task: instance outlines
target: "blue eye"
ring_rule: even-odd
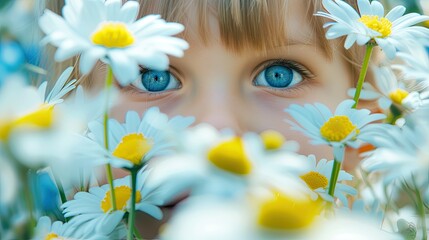
[[[132,85],[136,87],[140,90],[147,92],[162,92],[167,90],[178,89],[181,87],[181,83],[168,71],[163,71],[147,70],[142,73],[139,79],[132,84]]]
[[[281,65],[271,65],[273,66],[266,67],[263,71],[259,73],[253,83],[257,86],[264,86],[274,88],[287,88],[299,83],[303,80],[303,76],[290,67]]]

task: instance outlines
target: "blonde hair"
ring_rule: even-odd
[[[201,39],[205,44],[209,44],[211,40],[207,37],[210,32],[208,17],[210,13],[214,13],[218,20],[220,38],[225,47],[232,51],[239,52],[247,48],[263,51],[278,46],[287,41],[284,32],[286,28],[286,22],[284,18],[289,1],[283,0],[142,0],[140,8],[139,18],[149,14],[160,14],[160,16],[170,22],[178,22],[186,25],[189,15],[189,11],[195,10],[197,19],[198,25],[198,32]],[[311,26],[314,30],[315,41],[329,58],[333,57],[333,52],[336,48],[343,49],[342,45],[344,41],[328,41],[325,37],[325,31],[323,25],[326,19],[314,16],[314,13],[322,9],[322,0],[306,0],[302,2],[307,3],[307,11],[306,16]],[[360,64],[363,58],[363,48],[354,46],[351,50],[341,50],[342,56],[348,61],[350,69],[353,75],[353,79],[357,80]],[[76,66],[72,78],[76,78],[83,82],[85,78],[92,78],[91,73],[82,79]],[[61,64],[63,66],[75,65],[79,59],[75,58]],[[356,7],[356,0],[344,0],[353,6]],[[53,3],[58,6],[51,6],[52,10],[59,12],[59,7],[58,3]],[[185,28],[185,32],[180,35],[180,37],[187,38],[188,33]],[[100,64],[96,66],[100,71]],[[57,74],[62,71],[56,71]],[[89,83],[93,81],[85,81]]]

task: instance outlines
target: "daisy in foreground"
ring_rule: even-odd
[[[326,34],[327,39],[333,39],[347,35],[344,48],[349,49],[356,41],[358,45],[364,45],[369,43],[373,44],[375,43],[382,48],[386,55],[391,59],[395,57],[397,49],[402,49],[403,39],[407,39],[411,40],[417,37],[429,37],[429,29],[422,27],[413,25],[429,20],[429,16],[423,16],[416,13],[411,13],[404,15],[406,8],[402,6],[397,6],[390,11],[385,17],[384,15],[385,11],[383,6],[379,1],[362,0],[358,0],[359,14],[353,7],[341,0],[324,0],[323,5],[327,12],[317,12],[316,16],[323,16],[334,21],[324,24],[324,28],[329,28]]]
[[[35,229],[35,234],[32,239],[35,240],[50,240],[59,239],[63,240],[70,239],[86,239],[90,240],[101,239],[108,239],[107,236],[100,235],[93,232],[87,232],[85,233],[79,229],[74,228],[68,223],[63,223],[59,221],[51,222],[50,218],[46,216],[42,216],[39,220]]]
[[[90,188],[89,192],[79,192],[75,194],[74,199],[69,201],[62,205],[63,211],[65,217],[74,217],[67,223],[74,227],[78,228],[85,232],[90,232],[94,231],[104,235],[109,235],[121,222],[124,216],[131,209],[131,198],[132,190],[130,184],[130,176],[114,181],[116,200],[117,211],[113,211],[112,205],[110,188],[108,184],[98,187]],[[135,209],[146,213],[159,220],[163,218],[163,213],[158,206],[164,204],[172,199],[175,191],[167,185],[159,185],[147,184],[147,178],[150,173],[145,167],[137,174],[136,201]],[[168,190],[163,188],[168,186]]]
[[[183,138],[182,142],[185,148],[177,154],[150,162],[153,172],[150,179],[155,182],[165,182],[174,181],[186,184],[191,188],[193,195],[208,194],[228,198],[238,198],[244,195],[268,190],[274,188],[284,192],[297,194],[299,192],[308,194],[311,192],[299,178],[300,174],[306,172],[309,168],[305,161],[305,157],[288,151],[267,152],[264,144],[259,136],[251,134],[243,137],[239,137],[220,133],[213,126],[202,124],[189,130]]]
[[[166,114],[161,113],[157,107],[152,107],[145,112],[141,119],[135,111],[129,111],[126,115],[125,122],[122,124],[114,119],[109,120],[108,138],[109,142],[109,151],[107,154],[109,157],[108,161],[115,167],[129,169],[139,169],[152,157],[171,153],[175,144],[172,138],[173,134],[178,134],[194,122],[194,117],[188,117],[176,116],[169,120]],[[93,121],[88,125],[90,132],[88,136],[99,144],[101,152],[105,152],[104,147],[104,125],[99,121]]]
[[[326,159],[322,159],[317,162],[314,155],[308,155],[308,161],[311,162],[312,167],[311,171],[308,172],[301,176],[301,178],[314,193],[320,196],[324,199],[328,201],[333,201],[333,198],[328,194],[328,190],[329,182],[331,178],[332,171],[334,160],[328,161]],[[358,192],[354,188],[338,182],[346,180],[352,180],[353,176],[345,171],[341,170],[339,173],[334,194],[334,197],[336,197],[342,202],[343,206],[348,206],[348,201],[345,194],[354,195]]]
[[[337,106],[334,115],[325,105],[318,103],[312,104],[305,104],[303,107],[295,104],[284,110],[291,115],[296,122],[285,120],[292,125],[293,129],[301,132],[312,139],[310,142],[315,145],[324,144],[329,145],[333,147],[335,161],[343,162],[345,147],[348,146],[355,148],[359,147],[363,141],[368,143],[371,128],[366,124],[386,118],[384,114],[371,114],[369,110],[363,109],[355,109],[351,107],[355,104],[353,100],[345,100]]]
[[[109,0],[105,1],[95,0],[75,0],[67,1],[63,9],[63,18],[46,9],[38,23],[46,36],[41,43],[50,43],[58,48],[55,55],[56,61],[62,61],[80,54],[80,69],[83,74],[88,74],[98,60],[102,60],[111,66],[114,74],[121,85],[127,85],[134,81],[139,76],[139,65],[156,70],[164,70],[168,68],[168,59],[167,54],[177,57],[183,56],[183,51],[188,48],[187,42],[181,39],[172,36],[183,31],[183,25],[176,23],[167,23],[157,15],[149,15],[137,20],[139,5],[137,1],[127,1],[122,5],[122,0]]]
[[[297,240],[314,239],[318,238],[308,238],[308,232],[311,232],[314,225],[323,210],[323,205],[316,201],[312,201],[308,196],[304,197],[299,197],[280,194],[271,192],[271,194],[257,198],[247,199],[221,199],[211,196],[201,196],[190,198],[180,205],[171,219],[166,226],[165,230],[161,234],[161,239],[168,240],[172,239],[176,240],[199,239],[224,239],[228,240],[243,239],[255,240],[258,239],[293,239]]]

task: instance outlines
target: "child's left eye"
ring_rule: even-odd
[[[181,87],[181,82],[172,74],[168,71],[145,70],[143,70],[138,80],[135,81],[132,85],[142,91],[147,92],[161,92],[169,90],[178,89]]]
[[[254,81],[254,86],[262,86],[274,88],[278,89],[287,88],[291,87],[299,83],[303,80],[303,76],[292,68],[284,65],[271,65],[264,68],[256,77]]]

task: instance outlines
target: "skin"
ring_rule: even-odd
[[[290,128],[284,119],[292,119],[283,110],[291,104],[301,104],[319,102],[325,104],[333,111],[340,102],[347,98],[346,92],[348,88],[352,87],[353,80],[350,66],[342,56],[342,44],[337,42],[329,42],[339,47],[334,47],[333,57],[329,58],[316,43],[317,38],[307,19],[304,1],[290,1],[286,16],[287,26],[285,37],[288,43],[264,52],[249,49],[236,53],[225,47],[221,41],[216,18],[212,14],[209,19],[210,27],[208,44],[204,44],[198,34],[197,24],[191,17],[188,22],[184,23],[187,31],[186,38],[190,46],[183,58],[170,58],[170,71],[180,82],[180,88],[152,94],[132,86],[120,88],[120,102],[112,111],[112,115],[119,120],[123,120],[126,112],[132,110],[142,113],[152,106],[159,106],[161,111],[171,116],[179,115],[196,116],[196,124],[204,122],[211,124],[219,129],[229,128],[240,134],[250,131],[257,132],[272,129],[281,132],[289,140],[294,140],[300,143],[300,154],[314,154],[319,158],[332,159],[332,149],[327,146],[313,146],[309,144],[308,138]],[[285,89],[277,89],[261,86],[255,86],[254,79],[263,69],[260,64],[274,59],[285,59],[296,62],[308,70],[310,76],[304,76],[301,82]],[[146,238],[152,238],[156,236],[160,222],[156,222],[150,217],[141,213],[137,220],[139,227]],[[345,168],[350,169],[355,165],[356,151],[347,150]],[[169,212],[166,208],[165,213],[168,220]]]
[[[183,58],[170,58],[170,72],[182,83],[180,88],[152,94],[133,86],[121,88],[120,95],[120,103],[113,109],[112,114],[116,118],[122,121],[127,111],[132,110],[142,113],[152,106],[159,106],[161,111],[171,116],[177,115],[196,116],[196,123],[207,122],[220,129],[229,128],[235,131],[239,135],[248,131],[256,132],[271,129],[281,132],[289,140],[294,140],[300,143],[302,154],[314,154],[321,158],[332,158],[331,148],[326,146],[313,146],[308,143],[308,138],[290,128],[284,119],[291,119],[283,110],[291,104],[301,104],[319,102],[334,110],[341,101],[347,98],[346,92],[352,85],[351,67],[341,56],[342,49],[334,50],[333,58],[329,59],[315,42],[314,33],[305,14],[306,9],[302,1],[291,1],[288,8],[290,13],[286,14],[287,25],[286,36],[288,44],[282,45],[264,52],[247,49],[238,53],[233,52],[222,44],[218,30],[217,21],[213,15],[210,19],[210,34],[207,38],[212,40],[208,44],[204,44],[199,37],[196,23],[193,19],[184,24],[188,33],[186,39],[190,46]],[[261,63],[277,59],[286,59],[297,63],[307,69],[311,76],[307,77],[303,76],[303,80],[296,85],[281,89],[275,89],[263,86],[256,86],[253,82],[257,75],[262,71]]]

